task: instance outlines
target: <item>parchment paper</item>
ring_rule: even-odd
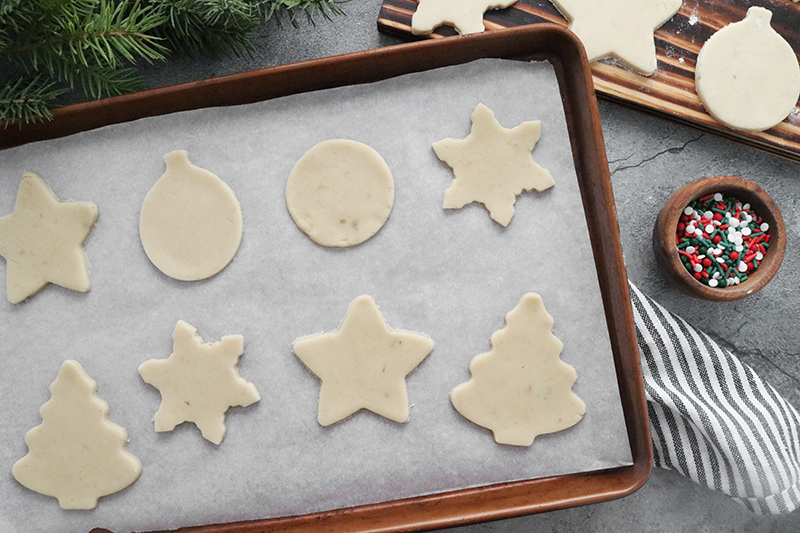
[[[307,513],[481,485],[631,464],[631,460],[606,325],[556,77],[550,64],[483,60],[471,64],[409,75],[369,85],[348,87],[233,108],[214,108],[147,119],[0,152],[0,215],[11,213],[22,172],[38,172],[62,200],[91,200],[99,206],[99,220],[85,247],[91,264],[92,291],[85,295],[50,285],[21,306],[0,301],[0,525],[2,532],[42,531],[85,532],[97,526],[119,531],[156,529]],[[578,378],[573,390],[587,403],[586,418],[569,430],[537,438],[530,448],[497,445],[490,432],[462,418],[449,404],[449,390],[469,378],[468,365],[473,356],[488,350],[490,334],[504,326],[504,316],[529,291],[538,292],[555,321],[554,334],[564,342],[563,360],[576,367]],[[111,420],[129,430],[129,450],[143,461],[143,475],[129,489],[104,497],[93,511],[62,511],[55,500],[24,488],[11,477],[12,464],[26,454],[25,432],[42,422],[37,409],[50,398],[48,389],[64,359],[77,359],[98,383],[98,395],[109,403]],[[390,327],[426,333],[436,341],[434,351],[407,380],[412,417],[400,425],[365,411],[325,429],[315,421],[320,382],[294,356],[290,345],[300,336],[336,329],[354,297],[373,295]],[[138,235],[138,213],[145,194],[164,171],[163,153],[186,148],[193,163],[219,175],[238,194],[246,229],[237,257],[221,274],[202,282],[177,282],[160,273],[145,257]],[[385,158],[395,177],[396,197],[388,222],[373,239],[349,249],[326,249],[315,244],[296,228],[285,207],[284,184],[293,165],[312,145],[330,138],[349,138],[371,145]],[[188,321],[210,343],[228,334],[242,334],[246,342],[239,373],[258,387],[262,400],[251,407],[228,410],[226,439],[218,447],[204,440],[194,425],[185,423],[170,433],[155,433],[151,422],[160,402],[159,392],[142,381],[136,369],[145,360],[170,356],[172,331],[179,318]],[[458,210],[442,210],[443,193],[454,178],[450,169],[436,158],[430,144],[446,137],[463,138],[470,132],[470,114],[479,102],[489,106],[507,129],[527,120],[542,120],[542,138],[533,153],[535,161],[551,172],[557,184],[550,191],[525,193],[516,202],[516,214],[506,229],[494,223],[480,203]]]

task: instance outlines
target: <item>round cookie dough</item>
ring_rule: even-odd
[[[227,184],[214,174],[190,163],[186,150],[178,150],[165,155],[166,171],[145,197],[140,214],[140,236],[145,252],[154,265],[166,275],[182,281],[193,281],[205,279],[218,273],[228,265],[238,251],[242,239],[243,223],[240,205],[234,193]]]
[[[387,220],[393,205],[394,195],[394,181],[389,167],[377,151],[360,142],[343,139],[335,139],[321,142],[310,149],[297,161],[289,176],[286,187],[286,201],[289,212],[297,226],[315,242],[326,247],[348,247],[362,243],[378,232]]]
[[[761,131],[771,128],[785,119],[794,108],[800,95],[800,68],[796,57],[791,47],[770,25],[772,14],[768,9],[752,6],[747,12],[745,19],[722,28],[709,38],[700,50],[696,66],[695,79],[696,91],[703,105],[712,117],[731,128],[747,131]]]

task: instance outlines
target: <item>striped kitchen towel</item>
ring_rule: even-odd
[[[667,311],[630,284],[637,338],[641,356],[656,466],[675,470],[701,484],[730,495],[734,500],[757,514],[789,513],[800,505],[800,418],[796,410],[746,365],[703,333],[695,329],[679,317]]]

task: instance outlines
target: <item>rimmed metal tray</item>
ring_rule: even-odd
[[[589,66],[580,45],[573,35],[556,25],[540,25],[499,32],[414,43],[259,70],[56,109],[52,122],[0,129],[0,148],[60,137],[116,123],[192,109],[250,103],[298,93],[383,80],[394,76],[473,61],[482,57],[549,61],[555,69],[566,115],[571,145],[607,322],[633,465],[603,470],[504,483],[311,514],[190,528],[199,533],[234,533],[324,531],[418,531],[511,517],[609,500],[630,494],[645,483],[652,467],[652,453],[644,392],[612,189]]]

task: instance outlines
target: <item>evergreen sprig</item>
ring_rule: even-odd
[[[61,94],[79,88],[87,97],[96,98],[121,94],[141,89],[144,81],[135,66],[142,62],[162,61],[174,53],[195,56],[245,55],[252,50],[251,32],[262,22],[274,17],[279,22],[285,14],[295,27],[297,14],[304,14],[311,23],[318,15],[330,20],[331,15],[341,15],[340,0],[0,0],[0,121],[21,123],[50,118],[50,108]]]

